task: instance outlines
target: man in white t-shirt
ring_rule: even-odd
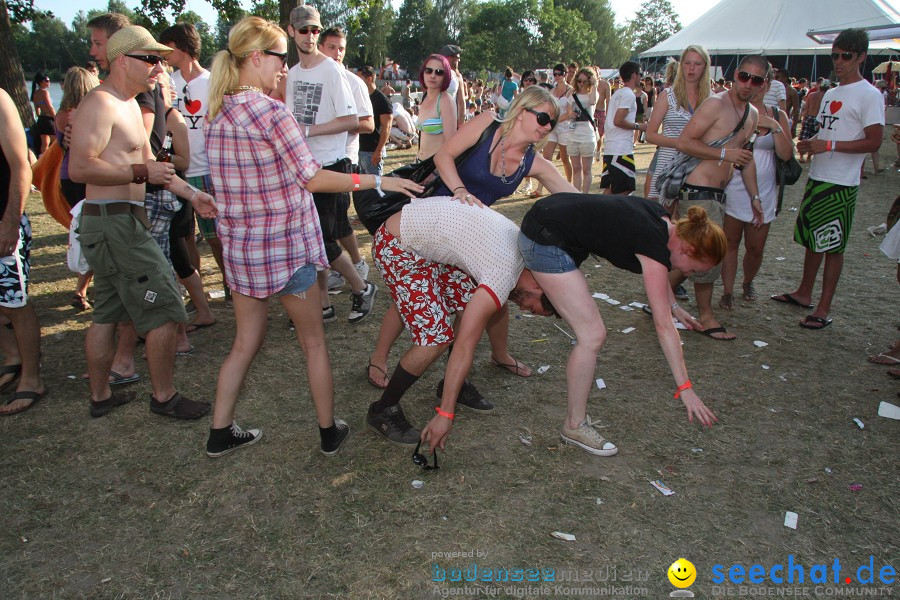
[[[869,40],[866,31],[859,29],[848,29],[841,32],[833,43],[831,56],[839,85],[828,90],[823,97],[818,114],[819,132],[815,137],[797,142],[797,151],[813,155],[804,197],[796,219],[794,240],[806,248],[801,282],[795,291],[771,297],[776,301],[813,309],[799,324],[806,329],[822,329],[833,322],[829,317],[833,298],[842,269],[858,193],[861,167],[866,154],[877,151],[881,145],[885,114],[879,91],[861,76],[861,68],[866,60]],[[821,297],[814,309],[812,303],[813,286],[824,258],[824,268]]]
[[[636,123],[637,104],[634,90],[640,85],[641,79],[640,67],[637,63],[629,61],[621,66],[619,70],[624,86],[612,93],[606,115],[605,129],[606,139],[603,152],[603,161],[600,186],[605,194],[615,194],[628,195],[636,189],[634,151],[634,131],[646,131],[647,123]]]
[[[285,99],[286,105],[300,124],[310,150],[323,169],[344,173],[351,173],[351,162],[347,157],[347,133],[356,130],[359,125],[356,106],[343,67],[320,51],[317,44],[322,28],[319,12],[313,6],[299,5],[291,11],[288,33],[295,43],[300,61],[290,69],[286,78]],[[347,214],[350,202],[349,193],[314,193],[313,197],[318,212],[328,259],[332,268],[340,273],[352,287],[352,304],[348,319],[352,324],[362,321],[371,311],[377,289],[375,285],[361,278],[350,259],[341,249],[337,240],[353,233]],[[323,304],[323,321],[328,322],[336,320],[335,309],[327,292],[327,271],[319,271],[318,278]]]
[[[370,133],[374,130],[373,110],[365,84],[353,73],[344,67],[343,74],[351,90],[354,102],[357,108],[358,127],[348,132],[346,153],[357,173],[359,162],[359,135]],[[346,50],[346,35],[340,27],[331,27],[321,33],[318,43],[318,50],[342,66]],[[370,268],[360,254],[355,232],[350,233],[341,237],[339,241],[349,255],[351,261],[362,279],[366,280]],[[343,286],[346,280],[336,271],[331,271],[328,282],[328,290],[337,289]]]
[[[776,79],[769,80],[770,85],[769,89],[763,98],[763,104],[768,107],[777,106],[779,109],[787,112],[786,107],[787,93],[784,84]]]
[[[508,327],[507,299],[534,313],[547,316],[555,313],[530,271],[525,270],[518,246],[519,227],[496,211],[461,203],[445,196],[415,200],[388,219],[374,234],[373,256],[406,326],[413,337],[413,345],[401,358],[381,398],[370,406],[366,421],[371,428],[392,442],[404,445],[416,445],[420,439],[443,450],[457,403],[477,412],[490,412],[495,408],[465,379],[471,367],[475,348],[486,329],[490,337],[505,335]],[[421,434],[408,423],[399,404],[403,395],[448,348],[452,342],[453,348],[446,367],[445,378],[438,386],[439,409]],[[464,310],[454,332],[451,315]]]

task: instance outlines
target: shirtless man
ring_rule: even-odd
[[[442,47],[439,53],[447,58],[452,70],[452,79],[449,87],[447,91],[454,97],[457,107],[457,123],[461,124],[465,122],[466,101],[468,98],[468,89],[464,78],[459,69],[460,55],[462,51],[460,47],[456,45],[451,44]]]
[[[697,205],[703,207],[714,221],[721,226],[724,219],[725,197],[724,190],[734,173],[733,166],[744,167],[740,173],[751,197],[755,225],[760,226],[763,221],[763,212],[756,179],[756,171],[752,151],[741,149],[757,126],[759,112],[747,102],[766,81],[768,65],[764,57],[752,55],[744,58],[738,67],[733,87],[729,90],[709,97],[698,108],[680,136],[677,147],[680,152],[703,159],[687,178],[681,190],[679,210],[684,214],[689,206]],[[692,275],[699,312],[699,327],[692,326],[696,331],[716,340],[732,340],[737,336],[726,331],[715,318],[711,305],[714,282],[719,278],[720,269],[718,265],[709,271]],[[725,137],[733,131],[747,111],[747,116],[742,128],[722,147],[709,146],[713,141]],[[671,279],[674,287],[684,281],[684,276],[673,270]]]
[[[70,149],[70,176],[74,181],[86,183],[86,199],[78,232],[83,251],[93,269],[96,300],[92,324],[86,336],[86,350],[91,390],[90,415],[97,418],[132,400],[133,394],[111,393],[108,376],[113,357],[116,323],[130,319],[139,333],[146,336],[147,357],[152,386],[150,411],[181,419],[196,419],[208,413],[209,403],[190,400],[175,391],[173,380],[176,324],[188,321],[170,266],[148,231],[149,225],[144,207],[145,183],[159,184],[185,200],[190,200],[198,213],[209,219],[216,215],[214,199],[175,176],[173,164],[155,162],[135,95],[153,89],[163,68],[162,55],[171,49],[156,42],[148,31],[135,25],[119,29],[108,40],[106,52],[110,73],[106,80],[83,99],[72,129]]]
[[[829,84],[828,80],[823,80],[818,86],[807,94],[803,108],[800,114],[801,128],[798,140],[804,140],[812,138],[817,135],[819,128],[817,121],[817,117],[825,91],[829,89]],[[811,159],[812,153],[804,152],[798,148],[799,156],[799,162],[805,162],[807,154]]]
[[[598,68],[597,73],[597,88],[598,100],[595,109],[594,118],[597,128],[597,134],[596,153],[600,157],[602,140],[605,133],[605,125],[606,115],[611,94],[611,87],[608,81],[601,77]]]

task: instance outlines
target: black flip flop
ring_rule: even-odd
[[[22,368],[21,364],[14,364],[12,365],[7,365],[0,368],[0,376],[8,374],[12,374],[14,375],[13,379],[4,384],[0,389],[0,395],[4,395],[15,390],[18,384],[20,377]]]
[[[713,337],[713,334],[718,333],[728,333],[725,327],[714,327],[703,330],[697,330],[697,332],[710,338],[717,341],[733,341],[737,338],[721,338]]]
[[[17,400],[31,400],[31,402],[27,405],[11,411],[0,413],[0,416],[10,416],[22,413],[34,407],[47,393],[48,389],[45,388],[44,392],[40,393],[33,391],[24,391],[16,392],[12,398],[5,404],[7,405]]]
[[[781,303],[789,304],[795,306],[807,309],[813,308],[812,304],[807,305],[802,303],[796,299],[791,295],[787,293],[782,294],[769,297],[772,300]]]
[[[803,320],[799,322],[799,326],[811,330],[818,330],[823,329],[832,323],[832,319],[824,318],[811,315],[807,315]],[[817,323],[819,324],[815,326],[811,325],[810,322]]]

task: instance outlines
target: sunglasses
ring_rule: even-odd
[[[155,55],[145,55],[125,54],[125,56],[142,61],[150,65],[155,66],[165,61],[163,57]]]
[[[438,76],[443,76],[446,72],[442,69],[436,69],[429,67],[425,67],[424,69],[424,73],[428,75],[432,74],[432,73]]]
[[[419,440],[412,456],[412,460],[414,464],[423,468],[423,470],[435,470],[439,469],[436,451],[436,448],[433,449],[433,459],[434,465],[429,465],[427,456],[420,453],[421,440]]]
[[[286,65],[288,54],[287,52],[283,53],[276,52],[268,50],[261,50],[262,53],[270,56],[274,56],[280,58],[282,62],[282,66]]]
[[[192,102],[188,89],[187,85],[185,85],[182,90],[183,97],[186,104],[191,104]]]
[[[844,61],[848,61],[852,60],[855,53],[849,52],[832,52],[831,55],[832,60],[835,61],[840,57]]]
[[[553,71],[553,75],[556,76],[561,76],[565,74],[564,72],[560,71]]]
[[[551,117],[548,113],[542,112],[537,111],[529,108],[524,109],[530,113],[534,115],[539,126],[545,126],[550,125],[552,128],[556,126],[557,120]]]
[[[743,71],[740,71],[737,76],[738,80],[743,83],[751,82],[751,85],[755,87],[761,87],[765,82],[767,78],[748,73]]]
[[[522,82],[528,82],[535,83],[538,81],[534,78],[526,78],[522,80],[524,81]]]
[[[295,30],[302,35],[306,35],[311,33],[314,35],[318,35],[322,31],[321,28],[313,26],[307,26],[299,28]]]

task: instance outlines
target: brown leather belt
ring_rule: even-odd
[[[85,202],[82,207],[82,214],[90,216],[108,216],[122,214],[132,214],[139,221],[149,229],[151,226],[145,208],[128,202],[119,202],[102,204],[98,204]]]

